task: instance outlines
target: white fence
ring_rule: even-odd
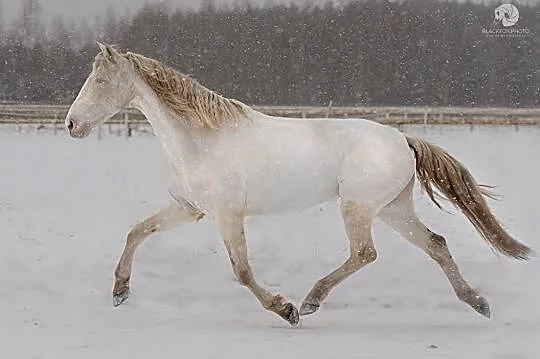
[[[395,125],[410,124],[421,124],[425,125],[434,124],[505,125],[540,125],[540,108],[473,108],[451,107],[344,107],[334,106],[321,107],[283,106],[252,106],[257,110],[270,115],[301,118],[367,118],[382,123]],[[62,125],[68,110],[68,106],[62,105],[36,105],[14,104],[0,104],[0,123],[23,124],[35,124],[43,126],[54,125]],[[131,125],[129,124],[142,125],[147,124],[145,117],[135,109],[121,112],[106,123]]]

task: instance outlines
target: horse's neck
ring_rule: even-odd
[[[174,157],[194,155],[199,149],[197,143],[183,124],[173,117],[169,110],[157,97],[153,90],[138,76],[134,75],[134,81],[135,93],[133,98],[130,103],[130,107],[136,108],[143,113],[151,125],[155,134],[168,152],[174,152]]]

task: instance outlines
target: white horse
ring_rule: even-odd
[[[128,298],[134,252],[139,244],[152,233],[169,229],[211,215],[216,220],[238,281],[252,291],[264,308],[274,312],[293,325],[298,325],[299,316],[314,313],[333,288],[359,269],[375,260],[377,255],[372,239],[372,222],[377,216],[408,240],[423,250],[438,263],[448,278],[458,298],[486,317],[490,316],[489,304],[462,278],[443,237],[432,232],[419,220],[413,209],[412,192],[416,172],[423,188],[434,201],[434,188],[462,211],[491,246],[510,257],[526,259],[532,251],[508,235],[490,211],[482,195],[488,194],[477,184],[466,168],[442,149],[419,139],[407,137],[395,129],[366,120],[292,119],[271,117],[258,112],[238,101],[225,98],[207,89],[191,78],[157,61],[132,53],[120,53],[108,45],[99,44],[101,51],[95,58],[92,71],[70,109],[65,122],[71,137],[84,138],[95,127],[126,107],[137,108],[146,116],[162,145],[168,175],[171,203],[154,215],[134,226],[127,236],[126,245],[115,272],[113,303],[116,307]],[[244,219],[248,216],[303,209],[329,200],[338,200],[350,245],[350,256],[341,266],[316,282],[298,310],[281,296],[271,293],[257,283],[248,262],[246,241],[244,234]]]

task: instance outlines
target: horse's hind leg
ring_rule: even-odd
[[[491,316],[488,302],[473,289],[469,285],[462,276],[457,265],[453,259],[445,241],[444,237],[430,231],[418,218],[414,211],[414,207],[412,199],[412,194],[414,178],[400,195],[378,213],[378,217],[397,232],[421,249],[437,262],[446,275],[452,286],[458,298],[469,305],[478,312],[487,317]]]
[[[156,213],[152,216],[135,225],[128,234],[124,249],[115,271],[115,282],[113,292],[113,305],[117,306],[123,303],[129,297],[129,285],[132,269],[133,258],[137,247],[149,236],[154,233],[168,230],[179,226],[187,222],[192,222],[201,218],[204,215],[185,203],[178,202],[170,205]]]
[[[371,262],[375,261],[377,255],[371,236],[372,223],[375,211],[369,207],[350,201],[344,201],[341,206],[341,210],[345,225],[346,231],[350,245],[350,254],[348,259],[338,268],[326,276],[316,282],[312,289],[304,300],[300,310],[300,315],[306,315],[311,314],[318,310],[322,302],[328,295],[330,291],[352,274]]]

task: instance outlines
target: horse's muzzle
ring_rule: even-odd
[[[89,126],[85,124],[81,124],[77,125],[76,124],[72,117],[68,117],[65,122],[66,127],[69,133],[72,138],[83,138],[89,135],[90,131],[90,127]]]

